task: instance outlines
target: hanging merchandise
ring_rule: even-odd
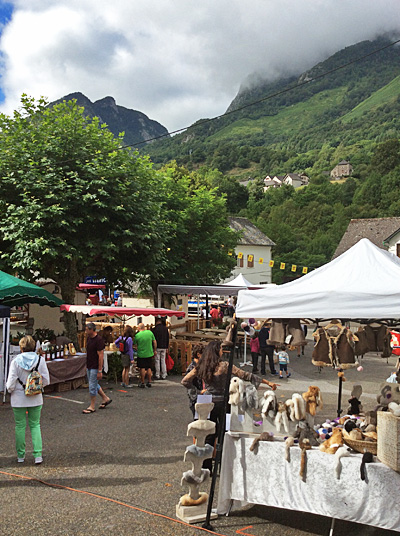
[[[358,356],[362,356],[368,352],[369,350],[368,341],[366,333],[364,328],[360,327],[356,333],[354,333],[355,351],[355,355]]]
[[[274,319],[271,326],[269,339],[266,343],[277,346],[284,344],[289,344],[292,346],[306,346],[307,342],[304,335],[304,332],[301,327],[300,319]]]
[[[345,369],[355,367],[359,365],[355,358],[353,334],[350,330],[342,325],[338,322],[332,322],[325,327],[318,328],[314,333],[314,337],[316,342],[312,355],[312,363],[317,366],[323,367],[327,366],[331,366],[335,368],[339,367]]]
[[[382,352],[381,357],[385,358],[390,357],[392,351],[390,346],[391,336],[390,330],[386,326],[382,325],[377,327],[373,327],[368,325],[364,328],[367,338],[369,351]]]

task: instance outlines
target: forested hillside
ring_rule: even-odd
[[[299,77],[278,81],[272,84],[264,82],[242,89],[229,107],[231,111],[293,86],[293,90],[208,123],[193,125],[187,132],[146,148],[155,163],[160,164],[174,160],[207,187],[216,187],[226,196],[229,213],[248,217],[277,244],[274,250],[274,280],[278,282],[300,273],[303,266],[313,269],[330,260],[351,218],[400,216],[400,50],[398,46],[388,48],[348,67],[303,86],[299,84],[386,45],[388,41],[382,38],[372,42],[365,42],[346,48]],[[310,178],[309,186],[294,190],[290,185],[264,192],[262,179],[267,173],[284,174],[289,172],[305,172]],[[350,160],[354,168],[353,176],[343,181],[330,182],[329,171],[342,159]],[[253,178],[247,188],[239,184],[238,178]],[[280,261],[288,264],[285,271],[279,270]],[[290,273],[291,264],[299,266],[295,274]]]
[[[340,51],[297,78],[293,77],[272,83],[261,82],[241,90],[227,110],[231,111],[292,87],[290,91],[207,123],[197,122],[183,134],[153,144],[145,148],[155,163],[162,164],[172,159],[191,168],[203,165],[214,167],[237,178],[260,177],[267,173],[306,172],[312,178],[324,170],[328,170],[343,158],[351,159],[357,164],[363,165],[369,161],[375,144],[390,138],[397,137],[400,131],[400,50],[398,46],[393,46],[324,77],[304,85],[300,84],[385,46],[389,41],[383,37],[372,42],[366,41]]]

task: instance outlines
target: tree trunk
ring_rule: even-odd
[[[75,301],[75,292],[78,279],[76,271],[77,270],[71,269],[69,273],[70,277],[64,280],[62,279],[57,281],[61,289],[61,293],[63,301],[67,304],[73,305]],[[78,349],[78,334],[77,329],[76,314],[67,312],[64,311],[64,315],[63,320],[67,337],[71,339],[76,347]]]

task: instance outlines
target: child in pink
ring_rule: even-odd
[[[254,374],[258,372],[258,358],[260,351],[260,346],[259,342],[258,335],[256,332],[251,339],[250,342],[250,348],[252,359],[253,364],[253,368],[252,373]]]

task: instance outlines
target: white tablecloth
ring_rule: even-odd
[[[299,477],[301,450],[297,447],[290,448],[291,460],[289,464],[285,459],[285,445],[281,442],[260,442],[257,453],[248,451],[254,438],[246,437],[234,438],[227,432],[224,443],[217,512],[221,515],[229,511],[230,501],[234,499],[233,508],[237,509],[249,503],[258,504],[312,513],[392,530],[400,532],[400,510],[398,506],[398,495],[400,488],[400,475],[381,463],[366,464],[367,482],[360,479],[361,454],[342,458],[342,473],[339,481],[335,475],[335,456],[323,453],[316,447],[307,452],[307,462],[306,483]]]

